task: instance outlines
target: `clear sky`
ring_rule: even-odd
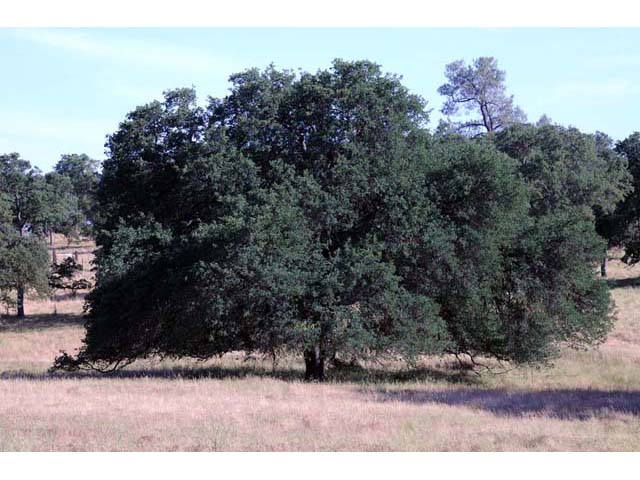
[[[228,91],[228,75],[250,67],[264,67],[272,62],[278,67],[312,71],[330,66],[331,59],[367,59],[380,63],[384,70],[402,75],[406,86],[426,99],[433,111],[430,124],[436,127],[441,100],[436,90],[444,81],[445,64],[457,59],[471,60],[479,56],[494,56],[506,74],[507,89],[533,122],[545,113],[556,123],[575,126],[586,132],[600,130],[619,140],[640,129],[640,29],[244,29],[0,29],[0,56],[3,66],[0,82],[0,154],[15,151],[47,172],[63,153],[84,153],[103,160],[105,136],[115,130],[126,114],[138,105],[160,98],[163,90],[184,86],[195,86],[202,101],[208,96],[222,96]]]

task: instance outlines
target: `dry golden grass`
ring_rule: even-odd
[[[246,361],[241,354],[230,354],[219,360],[205,362],[138,362],[116,376],[82,375],[51,375],[46,372],[59,349],[76,349],[82,340],[81,298],[56,302],[57,315],[52,315],[53,303],[28,304],[29,319],[19,323],[4,318],[0,330],[0,450],[258,450],[353,451],[376,450],[431,451],[454,450],[640,450],[640,278],[640,268],[629,269],[612,260],[610,267],[610,281],[618,311],[618,322],[608,341],[597,350],[582,352],[566,351],[552,369],[521,369],[501,374],[463,375],[453,370],[449,359],[425,359],[421,369],[413,372],[391,362],[382,370],[332,373],[327,384],[306,384],[300,381],[302,365],[295,359],[288,359],[272,374],[269,362],[258,359]]]

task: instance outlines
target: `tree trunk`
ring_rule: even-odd
[[[606,278],[607,276],[607,256],[605,253],[605,255],[602,259],[600,268],[601,276],[601,277]]]
[[[319,346],[314,347],[316,348],[306,350],[304,353],[305,367],[305,380],[322,382],[324,379],[324,355]]]
[[[24,318],[25,315],[24,310],[24,287],[20,285],[17,289],[17,318]]]

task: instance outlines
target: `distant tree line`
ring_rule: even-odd
[[[91,234],[94,215],[94,204],[98,162],[85,155],[63,155],[52,171],[44,175],[16,153],[0,155],[0,303],[16,308],[17,317],[25,317],[24,302],[26,291],[37,296],[47,296],[52,288],[61,288],[68,285],[61,280],[66,278],[74,287],[74,292],[79,289],[87,288],[87,282],[73,283],[68,271],[58,265],[51,265],[46,245],[47,241],[53,245],[54,233],[69,235]],[[65,266],[69,267],[71,262],[67,261]]]
[[[367,61],[334,61],[331,68],[313,73],[252,69],[230,76],[231,92],[223,98],[210,98],[206,106],[198,105],[194,89],[178,89],[129,113],[107,142],[107,156],[99,176],[86,183],[73,179],[76,206],[96,237],[96,287],[89,295],[85,344],[77,355],[61,354],[55,368],[110,370],[149,356],[208,358],[231,351],[261,352],[275,359],[290,352],[303,356],[308,379],[323,380],[326,365],[386,355],[414,362],[420,355],[448,353],[469,358],[488,357],[519,363],[540,363],[553,358],[562,346],[585,347],[602,341],[613,325],[612,308],[607,284],[596,277],[598,265],[604,272],[607,247],[623,247],[627,264],[640,261],[640,133],[615,144],[604,133],[588,134],[556,124],[546,117],[532,125],[506,92],[505,76],[493,58],[479,58],[468,66],[462,60],[446,66],[447,83],[440,87],[446,119],[430,131],[425,101],[404,87],[400,78]],[[32,217],[27,222],[33,243],[45,228],[66,228],[52,220],[41,224]],[[22,230],[7,194],[4,221],[16,237]],[[87,171],[70,166],[56,173]]]

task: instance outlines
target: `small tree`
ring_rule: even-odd
[[[480,115],[474,118],[451,123],[459,132],[474,135],[484,132],[491,132],[498,131],[516,123],[522,123],[526,121],[526,116],[520,108],[513,105],[513,96],[506,93],[505,78],[505,71],[499,70],[495,57],[479,57],[473,61],[472,65],[467,66],[462,59],[446,65],[445,74],[448,82],[439,87],[438,92],[446,98],[441,110],[447,116],[456,115],[462,111]]]
[[[24,295],[27,290],[34,292],[38,295],[44,297],[49,293],[47,278],[47,272],[49,265],[49,259],[47,250],[42,241],[34,236],[20,236],[5,224],[0,226],[0,300],[8,306],[16,307],[18,319],[24,317]],[[17,294],[15,299],[13,293]]]

